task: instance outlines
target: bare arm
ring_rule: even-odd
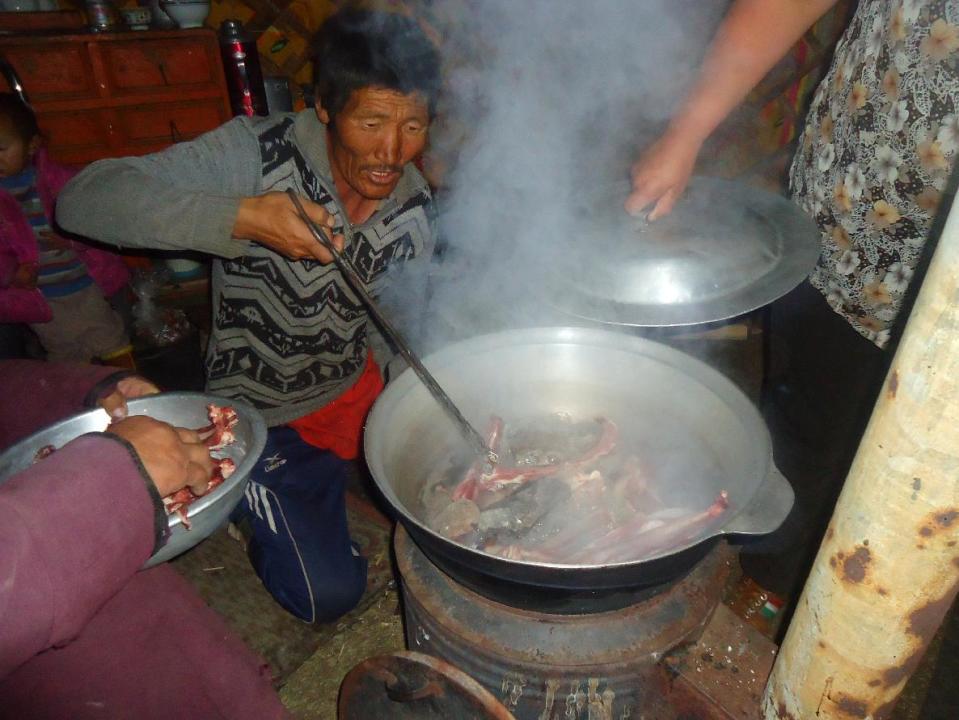
[[[627,212],[638,213],[652,204],[651,220],[669,212],[687,184],[697,156],[704,141],[813,23],[835,4],[836,0],[736,0],[718,30],[704,61],[699,77],[664,134],[644,152],[632,169],[633,190],[626,202]]]

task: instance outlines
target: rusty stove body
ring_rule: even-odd
[[[719,603],[736,554],[723,540],[683,578],[647,593],[637,602],[614,610],[560,614],[511,605],[472,590],[443,572],[424,554],[399,523],[394,544],[403,593],[407,647],[411,650],[440,658],[472,678],[489,691],[518,720],[680,720],[758,717],[760,698],[776,653],[775,645]]]

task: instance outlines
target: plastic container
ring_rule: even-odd
[[[187,258],[174,257],[165,259],[164,263],[174,278],[182,280],[197,277],[203,273],[204,265],[200,262]]]
[[[181,29],[198,28],[202,27],[210,11],[210,0],[160,0],[160,4],[166,14],[172,18]]]

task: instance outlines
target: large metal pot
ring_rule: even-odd
[[[509,560],[472,549],[445,538],[423,523],[418,499],[427,475],[457,453],[469,453],[464,441],[415,375],[407,370],[388,386],[375,404],[366,427],[365,452],[372,477],[409,532],[431,559],[452,575],[481,592],[504,584],[521,586],[529,591],[611,591],[655,586],[683,574],[724,535],[765,535],[781,525],[793,503],[792,488],[772,464],[769,434],[756,408],[732,382],[705,364],[667,346],[641,338],[603,330],[562,327],[506,331],[458,342],[424,359],[426,365],[475,426],[482,427],[494,412],[509,421],[561,412],[584,418],[607,416],[642,442],[633,452],[658,455],[657,468],[669,475],[669,490],[694,507],[706,507],[721,489],[729,493],[729,509],[710,526],[677,547],[633,562],[599,565],[563,565]]]

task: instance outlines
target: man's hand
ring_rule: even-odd
[[[124,419],[127,415],[127,401],[144,396],[160,393],[159,388],[151,382],[139,376],[129,376],[120,380],[112,392],[98,401],[98,405],[104,408],[113,419]]]
[[[37,263],[23,263],[18,266],[10,282],[11,287],[23,289],[34,289],[37,283],[38,267]]]
[[[244,198],[241,202],[232,235],[236,238],[255,240],[291,260],[312,259],[324,264],[332,262],[333,258],[329,251],[315,239],[307,226],[300,218],[290,198],[284,192],[272,192],[259,196]],[[299,197],[307,214],[327,235],[338,250],[342,250],[345,240],[342,235],[333,235],[332,230],[334,218],[324,207],[305,198]]]
[[[145,416],[133,416],[112,424],[108,430],[130,443],[136,451],[145,469],[162,497],[169,495],[188,485],[198,496],[205,493],[214,469],[214,462],[206,445],[200,441],[199,435],[195,431],[176,427]]]
[[[646,219],[653,221],[670,213],[689,182],[701,144],[696,141],[690,140],[677,133],[667,132],[647,149],[631,168],[632,190],[625,203],[625,210],[632,215],[639,215],[651,206]]]

